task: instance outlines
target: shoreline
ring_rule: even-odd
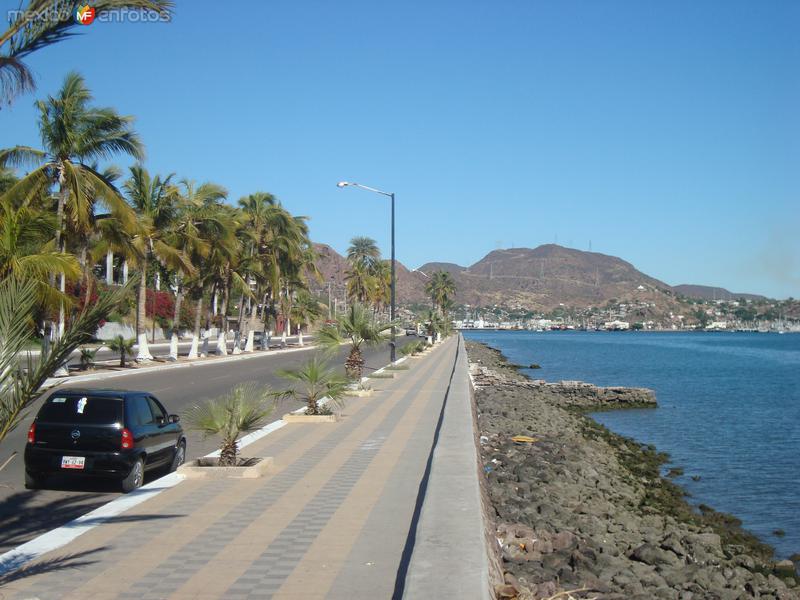
[[[598,402],[598,390],[630,390],[631,399],[644,398],[642,390],[623,388],[597,388],[584,383],[587,401],[576,404],[570,397],[570,388],[528,379],[497,350],[477,341],[466,342],[474,379],[482,463],[505,575],[507,597],[546,598],[558,592],[573,590],[573,597],[618,598],[800,598],[795,565],[790,561],[775,562],[773,548],[742,528],[739,519],[702,505],[699,512],[686,502],[685,490],[659,473],[668,456],[655,448],[611,432],[586,414],[597,411],[656,406],[654,402]],[[530,441],[512,441],[514,435],[527,436]]]

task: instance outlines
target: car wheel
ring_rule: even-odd
[[[40,475],[36,475],[32,474],[26,470],[25,473],[25,488],[33,490],[38,489],[42,486],[43,479]]]
[[[130,492],[142,486],[144,475],[144,465],[143,461],[140,457],[133,465],[130,472],[122,481],[122,491],[126,493]]]
[[[169,469],[169,472],[173,472],[177,470],[185,461],[186,445],[184,441],[181,441],[176,448],[172,462]]]

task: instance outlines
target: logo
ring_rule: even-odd
[[[77,440],[80,436],[81,435],[80,431],[76,429],[71,432],[71,436],[73,440]]]
[[[87,5],[79,7],[76,13],[76,21],[83,25],[90,25],[94,21],[96,13],[94,8]]]

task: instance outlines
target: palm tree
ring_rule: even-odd
[[[208,182],[198,185],[184,178],[180,183],[180,195],[169,236],[168,245],[182,251],[192,265],[199,264],[208,256],[214,243],[220,243],[220,238],[227,237],[226,224],[220,222],[215,207],[227,197],[227,190],[222,186]],[[187,276],[192,274],[180,266],[175,272],[176,299],[173,318],[170,357],[177,360],[177,332]],[[194,337],[192,347],[196,356],[198,340]]]
[[[93,195],[100,195],[108,202],[119,193],[111,181],[91,166],[92,161],[109,158],[120,153],[139,159],[143,158],[143,146],[131,126],[132,118],[119,115],[114,109],[91,107],[92,96],[80,74],[70,72],[57,95],[36,103],[40,116],[40,128],[43,150],[20,146],[0,151],[0,166],[31,163],[40,165],[7,190],[5,196],[26,200],[47,193],[52,186],[57,186],[55,251],[66,251],[64,224],[66,219],[73,229],[86,230],[90,225]],[[64,307],[59,311],[58,338],[64,325]],[[65,277],[62,272],[58,286],[63,295],[65,289]],[[36,4],[47,5],[44,1]]]
[[[34,281],[24,281],[12,276],[0,280],[0,443],[19,424],[34,401],[38,398],[41,385],[63,364],[76,348],[92,340],[100,323],[125,300],[129,287],[122,287],[99,296],[96,302],[87,305],[67,322],[62,336],[49,349],[44,349],[36,361],[29,354],[25,368],[20,368],[19,357],[32,334],[30,316],[36,304],[36,285]]]
[[[312,296],[307,290],[303,290],[296,295],[290,313],[291,317],[298,326],[299,345],[303,347],[303,327],[307,325],[310,326],[320,319],[324,311],[320,302]]]
[[[347,260],[352,265],[360,264],[367,268],[368,272],[380,259],[380,252],[374,239],[363,236],[358,236],[351,239],[349,247],[347,251]]]
[[[342,343],[349,342],[350,346],[350,351],[345,363],[345,368],[349,377],[360,381],[363,372],[364,360],[360,349],[364,345],[377,345],[384,341],[384,333],[397,323],[388,323],[382,324],[376,323],[364,306],[358,303],[354,303],[349,308],[345,316],[339,319],[336,325],[327,325],[321,328],[316,335],[320,345],[330,351],[336,351]]]
[[[120,360],[119,367],[126,368],[126,357],[132,355],[133,351],[133,346],[136,341],[134,337],[126,340],[123,335],[118,335],[113,339],[106,342],[106,346],[113,352],[120,352]]]
[[[437,271],[430,274],[430,279],[426,285],[426,292],[431,298],[433,305],[437,307],[445,318],[447,317],[447,310],[450,305],[450,301],[456,292],[456,286],[451,274],[445,271]]]
[[[36,51],[75,35],[74,29],[80,27],[75,18],[75,10],[83,3],[79,2],[65,2],[58,0],[31,0],[25,5],[20,4],[20,9],[11,15],[8,29],[0,37],[0,106],[11,103],[16,96],[35,88],[33,75],[22,59]],[[126,9],[139,9],[145,11],[155,11],[167,19],[170,15],[173,4],[172,0],[95,0],[92,4],[96,17],[115,10]]]
[[[350,269],[345,273],[346,291],[348,297],[351,301],[366,304],[374,295],[373,291],[375,287],[374,279],[367,264],[360,262],[352,262]]]
[[[267,388],[260,387],[255,383],[251,382],[237,385],[223,396],[192,407],[185,413],[184,420],[190,428],[202,432],[206,438],[213,435],[221,435],[219,466],[233,466],[237,465],[238,451],[237,440],[242,433],[251,431],[260,427],[265,419],[273,410],[272,395]]]
[[[374,264],[373,275],[373,295],[371,299],[375,307],[376,311],[381,311],[389,304],[391,293],[391,260],[381,260]]]
[[[173,229],[178,208],[179,196],[176,188],[172,183],[172,174],[163,179],[158,175],[152,177],[146,169],[140,165],[130,167],[131,177],[123,185],[129,202],[138,215],[137,231],[133,241],[138,252],[138,265],[141,276],[138,295],[136,328],[138,348],[136,361],[147,361],[153,358],[149,351],[145,329],[146,309],[146,291],[148,264],[153,260],[157,260],[165,266],[193,273],[195,269],[184,251],[171,245],[170,242],[174,240]]]
[[[52,235],[55,230],[55,220],[52,215],[24,206],[15,209],[7,199],[0,202],[0,279],[11,277],[33,281],[36,287],[38,299],[50,308],[56,308],[60,305],[67,302],[67,298],[49,285],[48,279],[55,274],[64,273],[69,277],[77,277],[80,272],[79,263],[73,255],[55,250]]]
[[[315,354],[311,359],[295,370],[280,370],[276,373],[281,377],[296,384],[296,386],[285,391],[280,395],[288,397],[302,399],[306,404],[306,415],[330,414],[330,410],[319,405],[322,399],[327,398],[330,404],[341,407],[348,383],[347,379],[328,367],[328,363],[319,356]]]

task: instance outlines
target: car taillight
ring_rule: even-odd
[[[31,444],[35,443],[35,434],[36,424],[37,423],[33,422],[30,427],[28,431],[27,438],[27,442]]]
[[[127,428],[123,428],[121,432],[121,449],[129,449],[133,448],[134,442],[133,434]]]

